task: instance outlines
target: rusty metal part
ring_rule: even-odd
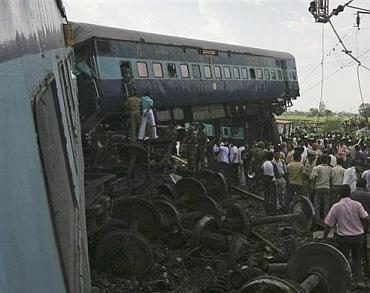
[[[161,218],[160,214],[154,205],[149,201],[143,198],[139,197],[121,197],[113,200],[113,216],[121,219],[128,223],[131,230],[140,232],[141,233],[150,239],[154,239],[157,235],[159,227],[161,222]]]
[[[161,185],[160,185],[156,188],[158,193],[158,196],[161,197],[167,198],[171,200],[171,201],[175,201],[177,198],[176,192],[173,186],[174,185],[168,184],[163,184]]]
[[[259,239],[259,240],[263,242],[270,247],[275,251],[281,256],[285,256],[285,255],[284,251],[283,251],[270,241],[264,237],[260,234],[255,231],[251,231],[251,235]]]
[[[225,199],[226,199],[229,190],[228,185],[228,183],[225,177],[222,173],[215,172],[205,169],[204,170],[200,170],[196,172],[194,176],[203,184],[206,190],[206,193],[217,201],[221,201]]]
[[[161,226],[165,228],[165,230],[171,230],[171,229],[176,227],[180,227],[180,215],[176,208],[169,202],[164,200],[156,200],[152,202],[159,212],[161,216]]]
[[[120,230],[119,230],[106,234],[97,244],[95,258],[96,269],[100,272],[104,273],[108,273],[116,277],[129,277],[134,276],[138,278],[145,277],[146,274],[151,271],[154,263],[153,252],[149,241],[143,236],[135,232]]]
[[[229,292],[229,283],[230,283],[227,275],[218,273],[213,276],[213,279],[211,283],[205,288],[204,292],[207,293],[224,293]]]
[[[288,214],[279,215],[266,217],[259,219],[252,220],[250,225],[255,226],[262,225],[271,223],[286,222],[291,222],[294,230],[298,233],[305,233],[310,231],[314,222],[315,211],[313,205],[310,200],[306,197],[300,196],[296,196],[290,207],[290,213]]]
[[[220,210],[216,202],[210,197],[205,195],[199,196],[196,195],[188,197],[186,201],[182,202],[182,208],[184,209],[184,213],[181,216],[181,220],[190,219],[194,221],[199,219],[206,215],[211,215],[217,218],[221,217],[220,216]]]
[[[93,233],[97,232],[102,224],[101,221],[101,215],[103,214],[104,208],[102,205],[96,205],[86,208],[86,221],[87,231],[89,235],[93,234]]]
[[[139,165],[147,165],[148,163],[148,153],[147,149],[143,144],[139,143],[128,143],[126,144],[125,144],[120,147],[118,152],[122,163],[126,163],[127,169],[130,170]]]
[[[290,208],[290,212],[291,213],[287,214],[265,217],[258,219],[251,220],[247,212],[238,204],[232,205],[226,215],[225,219],[225,223],[230,230],[241,233],[246,233],[250,232],[252,227],[273,223],[286,222],[291,222],[294,230],[298,233],[305,233],[310,231],[314,222],[314,218],[315,212],[313,206],[311,202],[307,197],[297,196],[292,203]]]
[[[249,215],[245,212],[244,208],[239,204],[232,204],[228,209],[225,215],[225,217],[223,223],[223,227],[227,230],[243,234],[249,235],[251,231],[251,227]]]
[[[339,250],[332,246],[324,243],[312,242],[299,247],[290,257],[287,266],[287,275],[290,280],[285,280],[270,276],[265,276],[257,278],[247,283],[239,292],[268,292],[297,293],[342,292],[348,292],[351,282],[351,271],[349,263],[344,256]]]
[[[200,243],[206,246],[212,247],[217,244],[217,248],[226,246],[228,241],[226,237],[219,234],[220,230],[220,224],[218,220],[213,216],[209,215],[205,215],[200,219],[195,227],[193,234],[195,239]]]
[[[252,280],[242,287],[239,293],[308,293],[303,291],[298,288],[296,284],[288,280],[281,279],[273,276],[262,276]]]
[[[127,223],[121,219],[117,218],[111,218],[108,223],[107,223],[103,226],[102,226],[97,235],[99,239],[100,238],[104,237],[106,234],[119,230],[128,230],[129,228],[128,223]]]
[[[197,196],[206,195],[206,190],[202,183],[197,179],[196,178],[188,177],[184,177],[175,183],[175,190],[176,192],[179,197],[183,197],[197,195]]]
[[[261,276],[265,274],[261,269],[252,267],[253,268],[246,267],[234,271],[230,273],[229,279],[231,284],[234,289],[239,289],[243,286],[242,285],[251,280],[257,277]]]
[[[236,186],[231,186],[231,188],[238,191],[242,194],[250,198],[252,198],[258,201],[263,202],[264,202],[264,198],[253,193],[243,189]]]
[[[351,284],[351,269],[347,260],[339,250],[329,244],[312,242],[304,245],[295,250],[289,259],[287,270],[287,274],[289,278],[299,283],[306,288],[309,286],[307,279],[310,274],[315,274],[320,276],[320,283],[315,286],[315,291],[307,291],[310,292],[346,292]]]

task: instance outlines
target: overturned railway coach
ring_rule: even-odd
[[[299,96],[299,90],[295,60],[293,56],[287,53],[169,36],[160,35],[81,23],[74,23],[73,28],[76,54],[93,72],[95,89],[80,84],[80,101],[82,114],[98,112],[123,112],[125,100],[129,94],[128,73],[141,93],[148,92],[154,97],[158,120],[186,122],[197,121],[210,122],[211,128],[208,134],[214,136],[233,138],[233,136],[270,139],[274,136],[274,124],[273,113],[280,113]]]

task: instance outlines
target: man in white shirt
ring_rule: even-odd
[[[230,179],[230,173],[229,169],[230,165],[229,154],[230,154],[228,146],[224,145],[224,143],[220,143],[220,144],[218,147],[219,152],[218,153],[218,157],[217,159],[220,171],[220,172],[224,174],[226,178]]]
[[[368,169],[363,172],[361,177],[366,180],[366,187],[367,191],[370,191],[370,167],[369,165],[369,169]]]
[[[243,163],[242,154],[244,150],[245,152],[246,147],[243,145],[239,147],[238,152],[238,160],[237,158],[238,165],[239,183],[239,184],[243,186],[246,185],[246,180],[244,172]]]
[[[356,186],[357,180],[356,170],[354,166],[351,167],[346,169],[344,173],[343,180],[343,184],[346,184],[350,186],[351,190],[351,192],[354,192],[356,190]]]
[[[265,211],[267,215],[271,215],[276,214],[276,209],[277,205],[276,200],[276,191],[275,178],[274,167],[272,162],[273,158],[273,153],[268,151],[265,155],[265,160],[261,167],[262,167],[263,173],[264,198],[266,200],[264,201],[265,207]]]
[[[231,173],[231,179],[233,183],[237,183],[239,182],[238,177],[238,169],[239,165],[238,158],[238,147],[232,143],[230,143],[229,146],[229,154]]]

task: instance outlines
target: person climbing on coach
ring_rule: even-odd
[[[140,129],[138,138],[143,141],[145,134],[146,126],[148,123],[151,130],[151,138],[154,139],[158,139],[157,131],[154,114],[152,109],[154,104],[152,98],[151,100],[150,96],[148,92],[141,97],[142,113],[142,115]]]
[[[338,236],[337,240],[339,249],[348,260],[351,253],[354,286],[357,287],[363,286],[361,272],[361,253],[363,248],[363,244],[365,240],[365,233],[368,228],[369,218],[368,214],[360,202],[352,200],[350,197],[351,193],[351,189],[349,185],[342,185],[340,192],[340,201],[332,206],[327,215],[324,221],[326,226],[324,234],[324,240],[327,239],[330,229],[335,226],[337,227],[337,232]]]
[[[129,113],[130,125],[129,132],[129,136],[131,140],[135,140],[137,136],[137,132],[139,128],[140,124],[141,112],[140,114],[141,106],[141,100],[139,97],[138,93],[135,89],[127,100],[127,109]]]

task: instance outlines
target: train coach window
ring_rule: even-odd
[[[263,73],[262,69],[258,69],[256,70],[257,74],[257,78],[259,79],[263,79]]]
[[[219,66],[215,66],[214,68],[215,74],[215,78],[220,79],[222,78],[221,67]]]
[[[240,79],[240,75],[239,68],[237,67],[233,67],[233,70],[234,78],[239,79]]]
[[[292,71],[291,74],[292,72],[292,77],[295,82],[297,79],[297,75],[296,71]]]
[[[244,66],[241,70],[243,80],[244,79],[248,79],[248,73],[247,68],[244,68]]]
[[[270,80],[270,73],[268,69],[264,69],[264,75],[267,80]]]
[[[189,72],[188,65],[184,64],[181,64],[180,66],[181,76],[184,78],[189,78],[190,74],[189,76]]]
[[[231,78],[231,74],[230,67],[226,66],[224,68],[224,74],[226,79],[230,79]]]
[[[162,66],[160,63],[153,63],[153,76],[157,78],[161,78],[163,77],[163,73]]]
[[[277,70],[273,69],[271,71],[271,78],[274,80],[276,80],[277,76],[276,75],[276,71]]]
[[[206,78],[212,78],[211,67],[207,65],[205,65],[203,66],[205,77]]]
[[[144,62],[137,62],[137,66],[138,74],[139,77],[148,77],[148,73],[147,64]]]
[[[176,78],[177,76],[176,65],[173,63],[168,63],[167,65],[167,69],[169,78]]]
[[[281,70],[277,70],[278,78],[280,80],[282,80],[283,79]]]
[[[193,77],[198,79],[201,78],[200,66],[198,65],[192,65]]]
[[[256,79],[256,76],[255,69],[251,68],[250,71],[251,80],[252,79]]]

